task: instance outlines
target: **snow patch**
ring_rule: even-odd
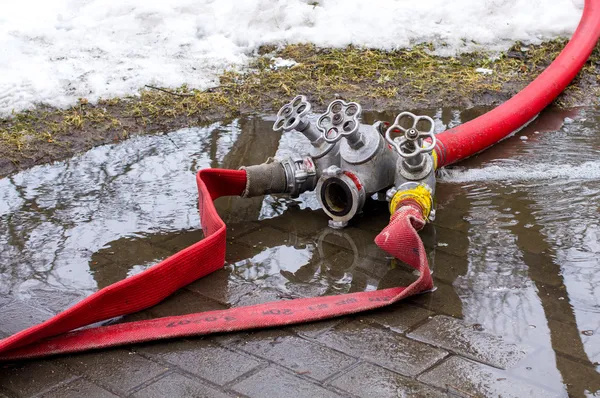
[[[20,111],[41,103],[62,107],[74,104],[80,96],[93,102],[100,98],[135,94],[146,84],[173,87],[186,83],[192,87],[203,89],[216,85],[218,74],[231,67],[242,68],[260,45],[310,42],[325,47],[361,46],[389,50],[408,47],[420,42],[433,42],[442,56],[477,49],[502,50],[518,40],[528,43],[537,43],[560,36],[569,36],[574,30],[581,15],[584,0],[552,0],[552,5],[540,0],[432,0],[417,2],[406,0],[319,0],[175,0],[167,1],[129,0],[42,0],[34,1],[4,2],[0,19],[0,47],[4,53],[0,60],[0,115],[7,116],[12,110]]]
[[[297,62],[293,60],[289,59],[284,59],[280,57],[275,57],[271,58],[271,62],[272,60],[271,68],[276,70],[278,69],[282,69],[289,68],[293,66],[297,65]]]
[[[492,69],[484,68],[478,68],[474,70],[476,71],[475,72],[487,75],[489,75],[493,74],[493,70]]]

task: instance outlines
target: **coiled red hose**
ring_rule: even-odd
[[[578,27],[567,45],[551,65],[524,89],[508,101],[489,112],[471,121],[437,135],[436,155],[438,160],[437,167],[442,167],[459,161],[480,152],[516,132],[531,121],[565,89],[581,69],[591,54],[600,36],[600,0],[586,0],[583,15]]]

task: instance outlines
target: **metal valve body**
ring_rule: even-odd
[[[279,110],[273,129],[287,131],[296,130],[305,135],[312,145],[308,155],[295,155],[279,161],[285,172],[285,192],[296,198],[302,192],[315,190],[319,201],[330,220],[330,226],[341,229],[357,214],[361,211],[366,199],[376,194],[394,203],[394,196],[405,191],[409,193],[417,187],[424,187],[432,196],[435,186],[434,161],[431,153],[435,146],[434,121],[426,116],[417,116],[407,112],[400,113],[393,124],[384,131],[385,124],[380,121],[371,126],[360,122],[361,110],[359,103],[334,100],[328,107],[325,113],[316,118],[316,124],[310,113],[312,108],[305,96],[298,96]],[[428,129],[423,129],[422,124],[428,124]]]

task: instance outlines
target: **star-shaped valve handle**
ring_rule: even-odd
[[[311,106],[306,97],[302,95],[297,95],[292,101],[280,108],[275,122],[273,126],[273,131],[285,130],[283,131],[298,130],[302,130],[307,124],[301,119],[310,112]]]
[[[418,116],[409,112],[402,112],[396,118],[393,124],[386,130],[385,137],[386,141],[391,145],[402,158],[413,158],[423,153],[428,153],[432,152],[436,144],[436,139],[434,133],[434,121],[431,117],[422,115]],[[426,131],[417,130],[417,125],[422,121],[427,121],[430,128]],[[392,138],[392,134],[402,132],[403,135]],[[429,139],[431,140],[428,142],[424,140]],[[409,121],[408,124],[402,122]],[[412,127],[403,127],[409,125]],[[412,123],[409,122],[412,118]]]
[[[317,128],[321,133],[324,140],[329,143],[337,143],[342,137],[346,137],[352,146],[360,142],[360,135],[359,128],[360,124],[361,106],[355,102],[348,103],[342,100],[335,100],[329,104],[326,112],[319,117],[317,121]]]

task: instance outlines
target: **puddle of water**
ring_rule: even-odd
[[[594,381],[584,382],[572,375],[577,366],[594,367],[600,360],[600,159],[600,109],[583,109],[565,112],[548,111],[522,132],[474,158],[442,172],[437,191],[438,219],[422,232],[439,291],[415,301],[433,311],[458,317],[510,340],[530,345],[540,350],[539,359],[528,377],[561,392],[565,388],[574,395],[598,388]],[[271,131],[272,118],[241,119],[231,124],[179,130],[167,135],[140,137],[118,144],[99,147],[73,159],[24,171],[0,180],[0,294],[43,302],[51,310],[66,293],[84,295],[139,272],[201,238],[198,219],[195,172],[204,167],[235,167],[260,163],[272,155],[282,156],[308,147],[304,137],[296,133],[275,133]],[[218,200],[217,207],[230,229],[227,263],[228,277],[220,281],[230,290],[240,285],[275,291],[282,297],[301,297],[378,289],[410,283],[416,276],[379,250],[372,240],[388,220],[385,204],[370,202],[358,220],[342,232],[332,232],[312,192],[293,200],[272,197],[248,199],[230,198]],[[440,109],[421,112],[435,117],[438,132],[478,116],[486,109]],[[365,121],[392,120],[396,112],[366,113]]]

